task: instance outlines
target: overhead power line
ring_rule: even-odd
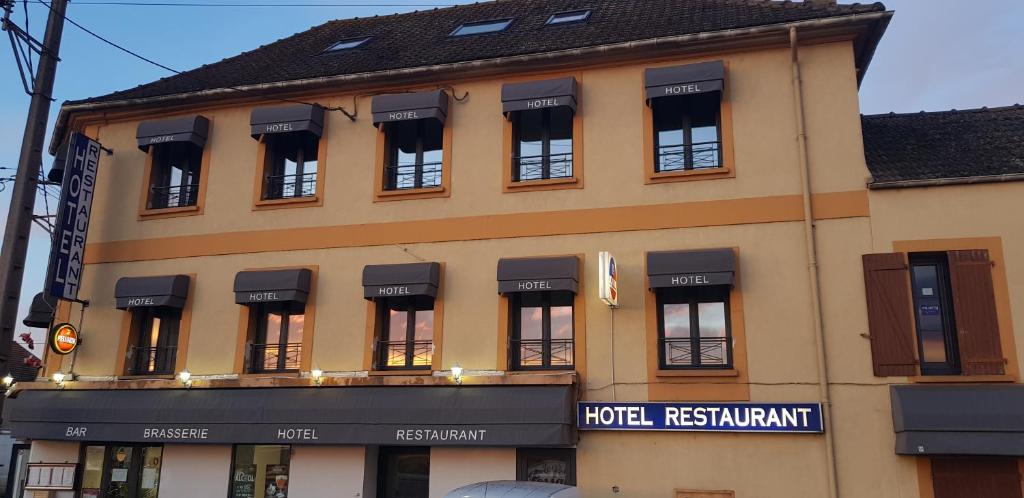
[[[330,111],[337,111],[342,113],[351,120],[355,122],[355,115],[351,113],[342,107],[327,107],[319,104],[279,97],[263,92],[250,90],[233,86],[227,86],[210,82],[192,74],[174,69],[139,54],[98,34],[66,16],[62,14],[64,20],[90,35],[111,46],[125,53],[162,69],[212,87],[221,88],[288,103],[318,106]],[[35,0],[46,7],[55,12],[51,4],[43,0]]]

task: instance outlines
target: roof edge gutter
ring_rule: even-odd
[[[873,190],[907,188],[936,186],[975,184],[1002,183],[1017,181],[1024,181],[1024,173],[1013,173],[1009,174],[946,178],[915,180],[900,180],[894,181],[872,182],[867,183],[868,188]]]
[[[647,57],[688,45],[701,49],[731,41],[741,41],[774,35],[779,37],[780,44],[786,44],[790,28],[827,30],[846,27],[860,23],[882,22],[887,23],[892,14],[891,10],[745,28],[657,38],[542,53],[361,73],[302,79],[206,90],[127,100],[62,105],[49,143],[49,151],[52,156],[63,141],[71,117],[79,113],[112,110],[159,104],[177,104],[210,99],[246,92],[268,92],[296,91],[331,86],[365,84],[382,80],[406,81],[444,73],[464,75],[469,71],[478,72],[530,65],[553,66],[589,56],[622,56],[641,52]],[[870,58],[881,34],[870,37],[871,48],[861,54]],[[867,67],[867,63],[857,59],[858,72]]]

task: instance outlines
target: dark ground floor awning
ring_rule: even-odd
[[[570,446],[576,443],[574,386],[461,386],[329,387],[241,389],[27,390],[6,401],[4,419],[16,437],[23,439],[169,443],[244,444],[290,443],[295,444],[456,446]]]
[[[903,385],[891,387],[892,416],[896,438],[896,453],[904,455],[961,455],[1024,456],[1024,385],[990,385],[938,386]]]

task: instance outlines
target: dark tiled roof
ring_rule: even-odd
[[[38,368],[29,365],[24,361],[29,358],[37,358],[34,354],[26,349],[21,345],[12,341],[8,362],[9,366],[9,372],[16,382],[24,382],[33,381],[37,378]]]
[[[876,184],[888,182],[987,177],[1012,174],[1024,174],[1024,106],[1016,105],[1007,107],[904,114],[886,114],[862,116],[862,127],[867,165]]]
[[[744,28],[886,10],[881,3],[842,5],[782,2],[763,0],[500,0],[410,13],[332,21],[309,30],[224,60],[131,89],[73,103],[100,102],[152,97],[211,89],[409,68],[548,52],[662,37]],[[462,37],[448,37],[449,33],[461,23],[500,18],[514,18],[512,25],[504,32]],[[592,14],[586,23],[546,26],[545,22],[553,12],[592,8]],[[355,49],[328,54],[321,52],[338,41],[371,35],[370,41]]]

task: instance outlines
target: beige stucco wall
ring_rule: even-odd
[[[580,114],[583,125],[584,189],[501,194],[503,119],[500,99],[501,79],[451,82],[457,96],[470,95],[464,103],[452,102],[449,118],[454,131],[451,198],[372,203],[376,130],[370,122],[369,97],[358,98],[360,115],[355,123],[336,112],[328,112],[325,200],[322,207],[251,212],[252,187],[256,172],[257,142],[249,136],[250,105],[202,110],[212,121],[208,144],[211,154],[205,212],[201,217],[186,217],[138,222],[136,216],[146,155],[135,147],[136,121],[117,121],[99,126],[99,139],[116,153],[102,157],[89,242],[285,227],[338,225],[473,215],[768,196],[800,193],[789,51],[781,48],[709,57],[724,60],[728,67],[726,83],[734,130],[732,140],[738,173],[735,178],[644,186],[642,128],[644,112],[643,69],[656,65],[685,64],[699,59],[683,59],[571,71],[580,80]],[[847,42],[803,48],[806,119],[815,136],[810,151],[818,191],[860,190],[867,174],[860,151],[859,121],[852,49]],[[343,94],[318,99],[321,103],[352,108],[352,96]]]
[[[305,446],[293,446],[289,474],[290,489],[289,496],[293,498],[318,498],[323,497],[342,498],[363,496],[365,475],[364,474],[366,453],[363,447]]]
[[[478,482],[498,480],[516,480],[516,450],[512,448],[453,448],[433,447],[430,453],[430,498],[444,498],[447,493],[462,486]]]
[[[228,445],[164,445],[159,491],[160,497],[170,497],[201,496],[218,497],[227,495],[230,478],[232,448]]]

